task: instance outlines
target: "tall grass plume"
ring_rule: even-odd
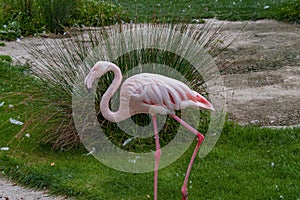
[[[188,37],[195,41],[213,57],[211,60],[203,60],[201,65],[209,65],[220,52],[231,44],[232,40],[228,35],[223,34],[221,24],[216,24],[214,20],[209,20],[204,24],[187,24],[183,23],[175,24],[159,24],[155,23],[139,24],[119,24],[111,26],[96,28],[74,29],[70,32],[71,36],[67,38],[53,39],[42,39],[42,45],[33,41],[31,44],[25,47],[35,59],[30,62],[31,68],[31,72],[39,79],[44,82],[43,91],[48,95],[49,105],[53,105],[56,109],[60,111],[59,115],[48,113],[49,121],[55,121],[56,125],[55,130],[43,138],[42,142],[50,143],[55,149],[74,145],[79,143],[79,138],[76,131],[72,117],[72,93],[74,88],[78,87],[83,83],[78,83],[77,79],[78,75],[83,77],[98,60],[108,60],[118,65],[124,74],[138,65],[145,63],[157,63],[172,67],[188,80],[196,91],[207,93],[202,75],[188,62],[183,57],[171,52],[164,51],[160,49],[144,48],[136,48],[143,43],[162,43],[165,45],[169,45],[174,49],[178,48],[185,49],[183,53],[188,53],[193,44],[185,41],[184,37]],[[127,136],[122,133],[115,133],[112,124],[104,120],[98,106],[99,118],[100,122],[109,128],[112,135],[108,134],[117,145],[122,146],[122,142]],[[110,84],[113,77],[109,74],[99,80],[99,90],[98,101],[100,101],[101,95]],[[145,34],[137,34],[141,29],[150,30],[155,28],[166,30],[164,37],[149,32]],[[166,125],[165,131],[172,131],[171,126]],[[204,124],[203,129],[207,128],[207,122],[204,117]],[[118,40],[110,40],[116,35],[118,35]],[[178,37],[174,37],[174,32],[182,35]],[[142,121],[148,121],[147,117],[141,117]],[[120,51],[128,53],[117,56]],[[192,56],[201,56],[201,49],[198,54]],[[137,141],[141,143],[147,143],[147,141]],[[166,138],[167,143],[171,138]],[[160,73],[158,68],[156,73]],[[132,48],[136,50],[131,51]]]

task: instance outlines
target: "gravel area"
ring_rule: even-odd
[[[46,191],[36,191],[24,188],[17,185],[3,178],[0,178],[0,200],[61,200],[66,199],[68,198],[61,197],[57,197],[49,196]]]

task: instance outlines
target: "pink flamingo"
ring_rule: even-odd
[[[183,185],[181,190],[182,194],[182,200],[187,200],[188,196],[187,188],[187,184],[189,176],[193,163],[201,144],[204,140],[204,136],[181,119],[175,115],[175,111],[189,107],[214,111],[213,105],[197,92],[192,90],[185,84],[177,80],[164,76],[158,74],[144,73],[139,74],[129,77],[123,84],[120,91],[120,105],[118,111],[112,112],[109,107],[109,101],[120,85],[122,80],[122,73],[118,66],[110,62],[102,61],[98,61],[93,67],[85,79],[85,84],[87,89],[91,89],[94,81],[109,71],[114,72],[114,79],[109,87],[102,97],[100,107],[103,117],[112,122],[119,122],[139,113],[147,113],[151,114],[153,122],[156,146],[155,156],[154,179],[154,200],[157,200],[158,167],[161,154],[156,118],[156,114],[160,114],[169,115],[198,137],[198,141],[188,166]]]

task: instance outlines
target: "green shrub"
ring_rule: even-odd
[[[4,11],[2,15],[0,20],[1,24],[0,33],[0,39],[11,40],[15,39],[22,35],[27,36],[43,30],[44,23],[43,19],[40,14],[40,9],[35,0],[21,0],[23,1],[15,0],[0,0],[0,11]]]
[[[2,26],[2,29],[0,29],[0,40],[14,40],[19,37],[21,36],[21,32],[19,23],[15,21],[11,22],[9,22],[9,23]]]
[[[18,37],[23,36],[34,35],[35,33],[39,33],[43,31],[48,31],[54,33],[62,33],[65,27],[72,27],[73,25],[98,26],[113,24],[118,20],[124,17],[124,13],[121,7],[108,2],[93,0],[32,0],[0,0],[0,40],[14,40]]]
[[[75,25],[94,26],[98,26],[114,24],[120,19],[122,18],[124,19],[125,14],[122,8],[121,7],[111,3],[103,1],[95,0],[78,0],[75,7],[71,12],[71,16],[70,18],[69,25]]]
[[[73,9],[74,4],[73,0],[38,0],[39,3],[42,9],[42,15],[46,22],[46,27],[50,32],[57,33],[62,33],[65,25],[68,20],[69,15],[72,8]]]

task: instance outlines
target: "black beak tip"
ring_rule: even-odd
[[[92,93],[92,89],[86,86],[86,90],[90,95]]]

